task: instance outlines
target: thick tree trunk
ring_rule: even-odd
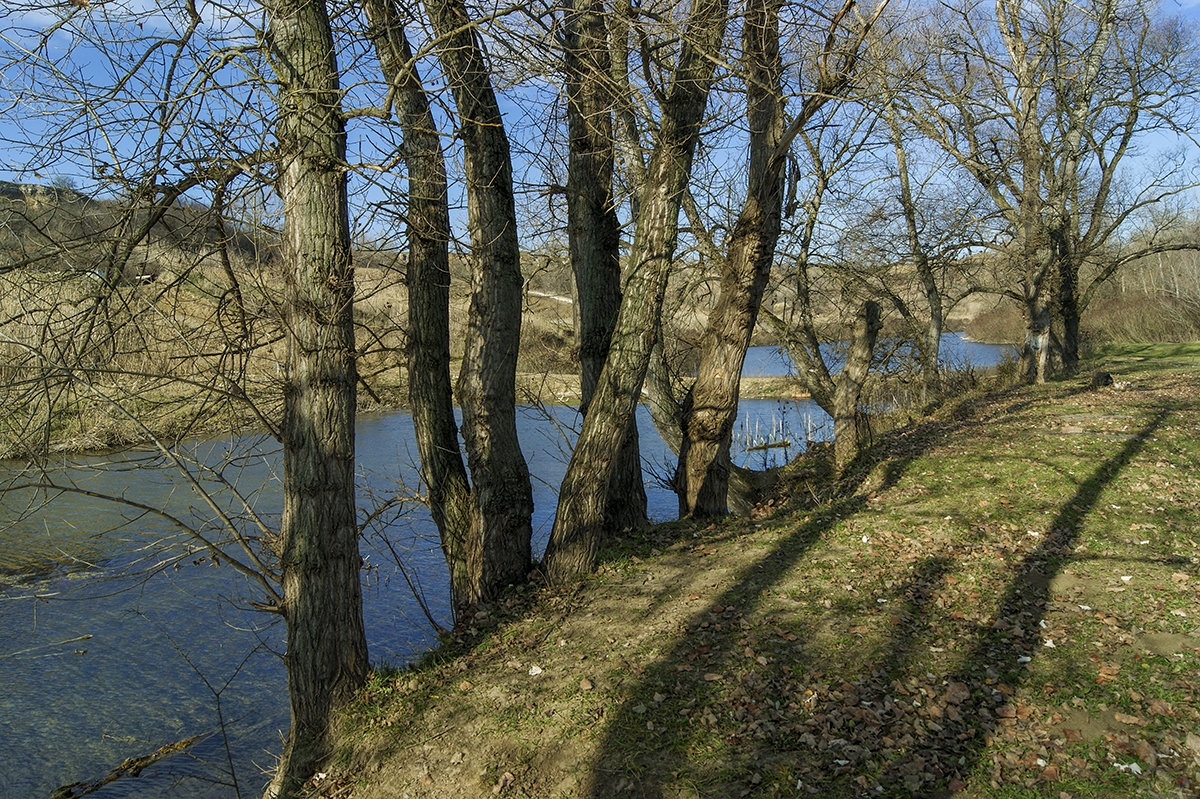
[[[407,358],[410,403],[427,500],[449,569],[453,607],[457,613],[476,593],[467,564],[467,538],[470,527],[470,489],[460,450],[452,397],[449,320],[450,275],[447,249],[450,235],[445,164],[435,123],[423,88],[419,80],[395,0],[362,0],[372,37],[404,137],[403,155],[408,174],[408,261],[405,279],[408,295],[408,339]]]
[[[286,386],[281,430],[284,455],[284,502],[278,551],[284,592],[281,610],[286,620],[286,663],[292,724],[278,769],[267,795],[290,797],[331,755],[329,728],[336,707],[349,701],[366,676],[368,664],[362,613],[354,481],[356,377],[353,314],[354,289],[345,179],[345,135],[332,35],[324,3],[313,0],[266,3],[270,24],[271,62],[279,80],[279,112],[276,132],[280,153],[277,188],[284,212],[283,247],[287,286],[283,320],[287,338]]]
[[[1049,358],[1051,326],[1050,310],[1039,299],[1033,298],[1026,301],[1026,332],[1018,363],[1018,374],[1025,383],[1040,384],[1045,382]]]
[[[465,351],[457,388],[463,411],[463,434],[473,487],[467,558],[471,602],[489,599],[508,584],[525,580],[531,564],[531,535],[532,493],[527,466],[520,450],[515,416],[515,375],[520,337],[522,286],[509,145],[481,45],[462,0],[425,0],[426,9],[439,40],[437,50],[454,96],[463,145],[471,247],[472,286]]]
[[[692,6],[647,173],[622,301],[607,358],[561,487],[557,514],[545,557],[549,578],[560,583],[595,568],[613,476],[628,427],[632,422],[656,336],[669,267],[675,249],[682,194],[688,178],[712,80],[715,60],[725,28],[727,6],[724,0],[696,0]]]
[[[881,309],[877,302],[867,301],[863,306],[855,326],[854,335],[845,366],[835,382],[836,386],[833,399],[834,411],[834,456],[836,469],[840,473],[857,457],[863,432],[859,424],[861,416],[858,409],[862,389],[868,373],[880,324]]]
[[[581,367],[581,408],[585,414],[605,361],[621,298],[619,250],[620,234],[613,192],[614,144],[611,112],[613,93],[610,89],[610,61],[602,0],[579,0],[565,4],[565,60],[569,146],[567,193],[569,250],[576,287]],[[615,470],[605,522],[615,529],[638,528],[647,524],[645,491],[643,483],[636,424],[630,423]]]
[[[778,13],[780,0],[752,0],[746,10],[743,36],[749,132],[749,179],[746,200],[732,231],[721,273],[719,296],[703,336],[697,379],[691,388],[686,419],[686,430],[675,480],[682,516],[708,517],[723,515],[727,512],[730,466],[729,447],[736,416],[742,368],[770,272],[781,224],[784,159],[776,157],[783,135],[783,105],[780,87],[782,64],[779,56]]]

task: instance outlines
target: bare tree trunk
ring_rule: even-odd
[[[620,451],[637,405],[657,331],[669,267],[675,249],[682,194],[688,179],[712,80],[715,60],[725,29],[727,6],[725,0],[695,0],[679,48],[679,55],[647,173],[625,287],[607,358],[561,487],[557,514],[545,557],[549,578],[558,583],[595,568],[612,482]]]
[[[408,174],[407,218],[408,222],[408,262],[405,278],[408,295],[408,351],[409,399],[428,502],[450,573],[452,604],[456,613],[476,594],[467,565],[467,539],[470,526],[470,489],[460,450],[452,398],[449,321],[450,276],[448,253],[450,231],[445,164],[435,123],[394,0],[361,0],[380,63],[404,136],[403,154]]]
[[[1018,361],[1017,373],[1023,381],[1032,384],[1040,384],[1045,382],[1048,364],[1050,344],[1050,328],[1051,322],[1049,309],[1038,297],[1026,299],[1026,333]]]
[[[467,554],[470,594],[462,599],[473,602],[490,598],[507,585],[525,580],[531,564],[531,534],[532,494],[527,466],[520,450],[515,417],[515,375],[520,337],[522,286],[509,145],[480,40],[461,0],[425,0],[425,7],[439,39],[437,53],[446,71],[455,101],[463,144],[471,247],[472,287],[465,353],[457,387],[463,411],[463,433],[472,483],[472,501]]]
[[[675,480],[681,516],[712,517],[727,513],[730,466],[729,447],[737,410],[741,372],[772,265],[782,217],[783,159],[778,152],[784,133],[778,29],[780,0],[752,0],[745,11],[744,34],[748,128],[750,132],[749,179],[746,200],[734,227],[721,272],[719,296],[702,339],[700,366],[687,403],[686,430]]]
[[[899,118],[893,100],[887,103],[884,110],[897,163],[897,175],[900,192],[900,204],[905,221],[908,250],[922,287],[929,309],[929,316],[923,337],[916,342],[922,371],[922,403],[926,404],[937,401],[941,393],[940,358],[940,342],[944,321],[944,312],[942,298],[928,255],[922,241],[917,219],[917,208],[911,185],[906,148]]]
[[[863,306],[855,326],[853,341],[843,371],[837,378],[834,396],[834,458],[837,471],[841,472],[857,457],[863,432],[859,427],[860,415],[858,408],[863,385],[868,374],[877,335],[880,328],[881,307],[875,301],[867,301]]]
[[[356,376],[352,306],[354,289],[345,177],[345,133],[333,39],[324,3],[317,0],[285,0],[266,4],[270,27],[270,59],[279,81],[279,112],[276,133],[281,153],[276,187],[284,210],[283,248],[287,287],[283,318],[287,339],[286,383],[281,431],[284,455],[284,504],[278,549],[284,594],[281,610],[286,622],[286,663],[292,721],[278,770],[267,791],[270,796],[291,796],[331,756],[330,725],[336,707],[349,701],[366,676],[368,664],[362,613],[354,481]]]
[[[613,93],[609,88],[610,64],[603,0],[578,0],[565,4],[565,60],[569,138],[567,193],[569,250],[576,287],[581,366],[581,409],[585,415],[607,356],[610,339],[621,301],[619,249],[620,235],[613,191],[614,143],[611,112]],[[631,421],[616,467],[605,520],[614,529],[642,527],[648,522],[636,424]]]

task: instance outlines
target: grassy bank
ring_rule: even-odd
[[[702,527],[686,523],[662,525],[610,548],[597,575],[565,591],[529,586],[484,611],[417,669],[378,672],[343,726],[339,766],[316,785],[313,796],[335,797],[880,796],[1036,797],[1195,796],[1200,788],[1200,569],[1200,475],[1200,344],[1109,349],[1091,366],[1112,372],[1116,386],[1092,390],[1083,379],[971,398],[881,440],[862,466],[831,491],[795,475],[788,490],[754,516]]]

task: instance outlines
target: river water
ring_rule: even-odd
[[[145,770],[140,777],[118,779],[91,795],[98,797],[257,797],[289,723],[281,660],[282,624],[248,606],[262,594],[227,564],[216,564],[175,525],[137,506],[166,511],[181,522],[214,535],[213,515],[174,467],[153,451],[131,450],[120,454],[71,458],[51,466],[49,474],[74,492],[8,490],[0,493],[0,794],[6,797],[44,797],[61,784],[101,777],[125,758],[148,754],[162,745],[200,734],[207,736],[190,749]],[[364,537],[364,611],[372,663],[405,664],[436,640],[400,568],[414,581],[432,615],[445,625],[449,620],[446,571],[428,515],[411,501],[379,521]],[[238,522],[248,524],[246,507],[273,526],[280,512],[279,455],[271,441],[247,437],[200,442],[184,451],[201,483]],[[359,502],[363,513],[417,485],[411,419],[406,412],[365,416],[358,422]],[[741,402],[735,439],[736,461],[756,467],[781,463],[807,441],[825,437],[828,419],[808,400]],[[523,408],[518,427],[534,485],[535,554],[544,548],[578,418],[572,407]],[[642,407],[638,417],[651,518],[664,521],[676,515],[676,498],[663,484],[673,460]],[[786,375],[789,364],[768,347],[752,348],[745,373],[750,376]],[[976,366],[994,364],[1006,351],[947,339],[952,363],[969,347]],[[42,479],[8,465],[2,485],[34,484]],[[792,446],[745,451],[752,445],[790,440]],[[119,496],[125,504],[98,500],[83,491]],[[220,471],[205,475],[204,465],[221,465]],[[245,507],[233,497],[233,487],[246,499]]]

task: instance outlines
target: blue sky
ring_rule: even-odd
[[[0,78],[0,179],[45,183],[65,177],[86,191],[94,191],[94,166],[83,161],[84,156],[109,162],[109,175],[120,161],[137,153],[152,161],[154,137],[147,138],[137,124],[109,125],[103,137],[97,120],[79,117],[75,134],[62,143],[66,147],[39,156],[52,156],[51,163],[39,163],[37,147],[54,137],[53,123],[34,116],[18,117],[31,106],[11,103],[12,92],[22,84],[23,64],[10,64]],[[194,152],[204,152],[230,134],[231,126],[244,125],[252,138],[268,126],[270,98],[259,94],[247,102],[248,90],[236,84],[244,75],[235,62],[219,72],[230,88],[208,99],[198,95],[175,104],[180,114],[200,110],[212,129],[171,130],[167,138]],[[120,0],[121,6],[96,0],[93,8],[75,10],[93,24],[90,29],[100,36],[108,19],[126,21],[125,33],[153,37],[180,31],[185,20],[165,14],[160,4],[146,0]],[[546,105],[555,101],[559,86],[547,85],[505,97],[505,112],[515,150],[540,150],[538,122],[544,123]],[[93,46],[77,46],[71,59],[60,64],[99,85],[128,66],[142,43],[127,52],[106,59]],[[20,12],[7,3],[8,10],[0,13],[0,34],[11,46],[29,42],[34,32],[55,23],[52,13]],[[392,154],[399,137],[382,136],[379,128],[360,122],[351,124],[350,159],[369,161]],[[203,29],[220,43],[252,43],[250,27],[208,2],[199,6],[206,21]],[[371,102],[379,86],[355,81],[352,71],[344,84],[357,94],[346,105]],[[1194,22],[1200,21],[1200,1],[1184,4],[1168,0],[1161,6]],[[73,42],[66,28],[56,34],[45,52],[52,58],[65,56]],[[153,118],[154,103],[123,105],[112,113]],[[363,48],[338,54],[344,64],[372,64],[369,54]],[[533,183],[543,179],[525,155],[518,155],[514,175],[520,185],[526,168],[535,169]],[[426,81],[433,87],[440,83],[436,64],[430,58],[422,64]],[[158,91],[164,82],[160,73],[145,84],[147,92]],[[352,179],[352,188],[366,189],[371,171]],[[160,162],[168,171],[188,168],[171,157]],[[446,151],[452,176],[457,171],[455,153],[453,146]],[[534,193],[524,199],[543,207],[551,201]],[[251,22],[255,21],[254,3],[243,3]],[[203,59],[208,55],[201,46],[191,60]],[[565,180],[565,166],[558,164],[556,178]],[[383,194],[367,192],[365,198],[379,201]],[[448,116],[442,112],[440,122],[449,131]],[[23,140],[33,146],[28,149],[13,144]],[[1159,146],[1148,142],[1145,149],[1153,152]],[[461,191],[452,200],[461,208]],[[79,151],[74,157],[68,151],[72,146]],[[738,145],[729,151],[741,156]]]

